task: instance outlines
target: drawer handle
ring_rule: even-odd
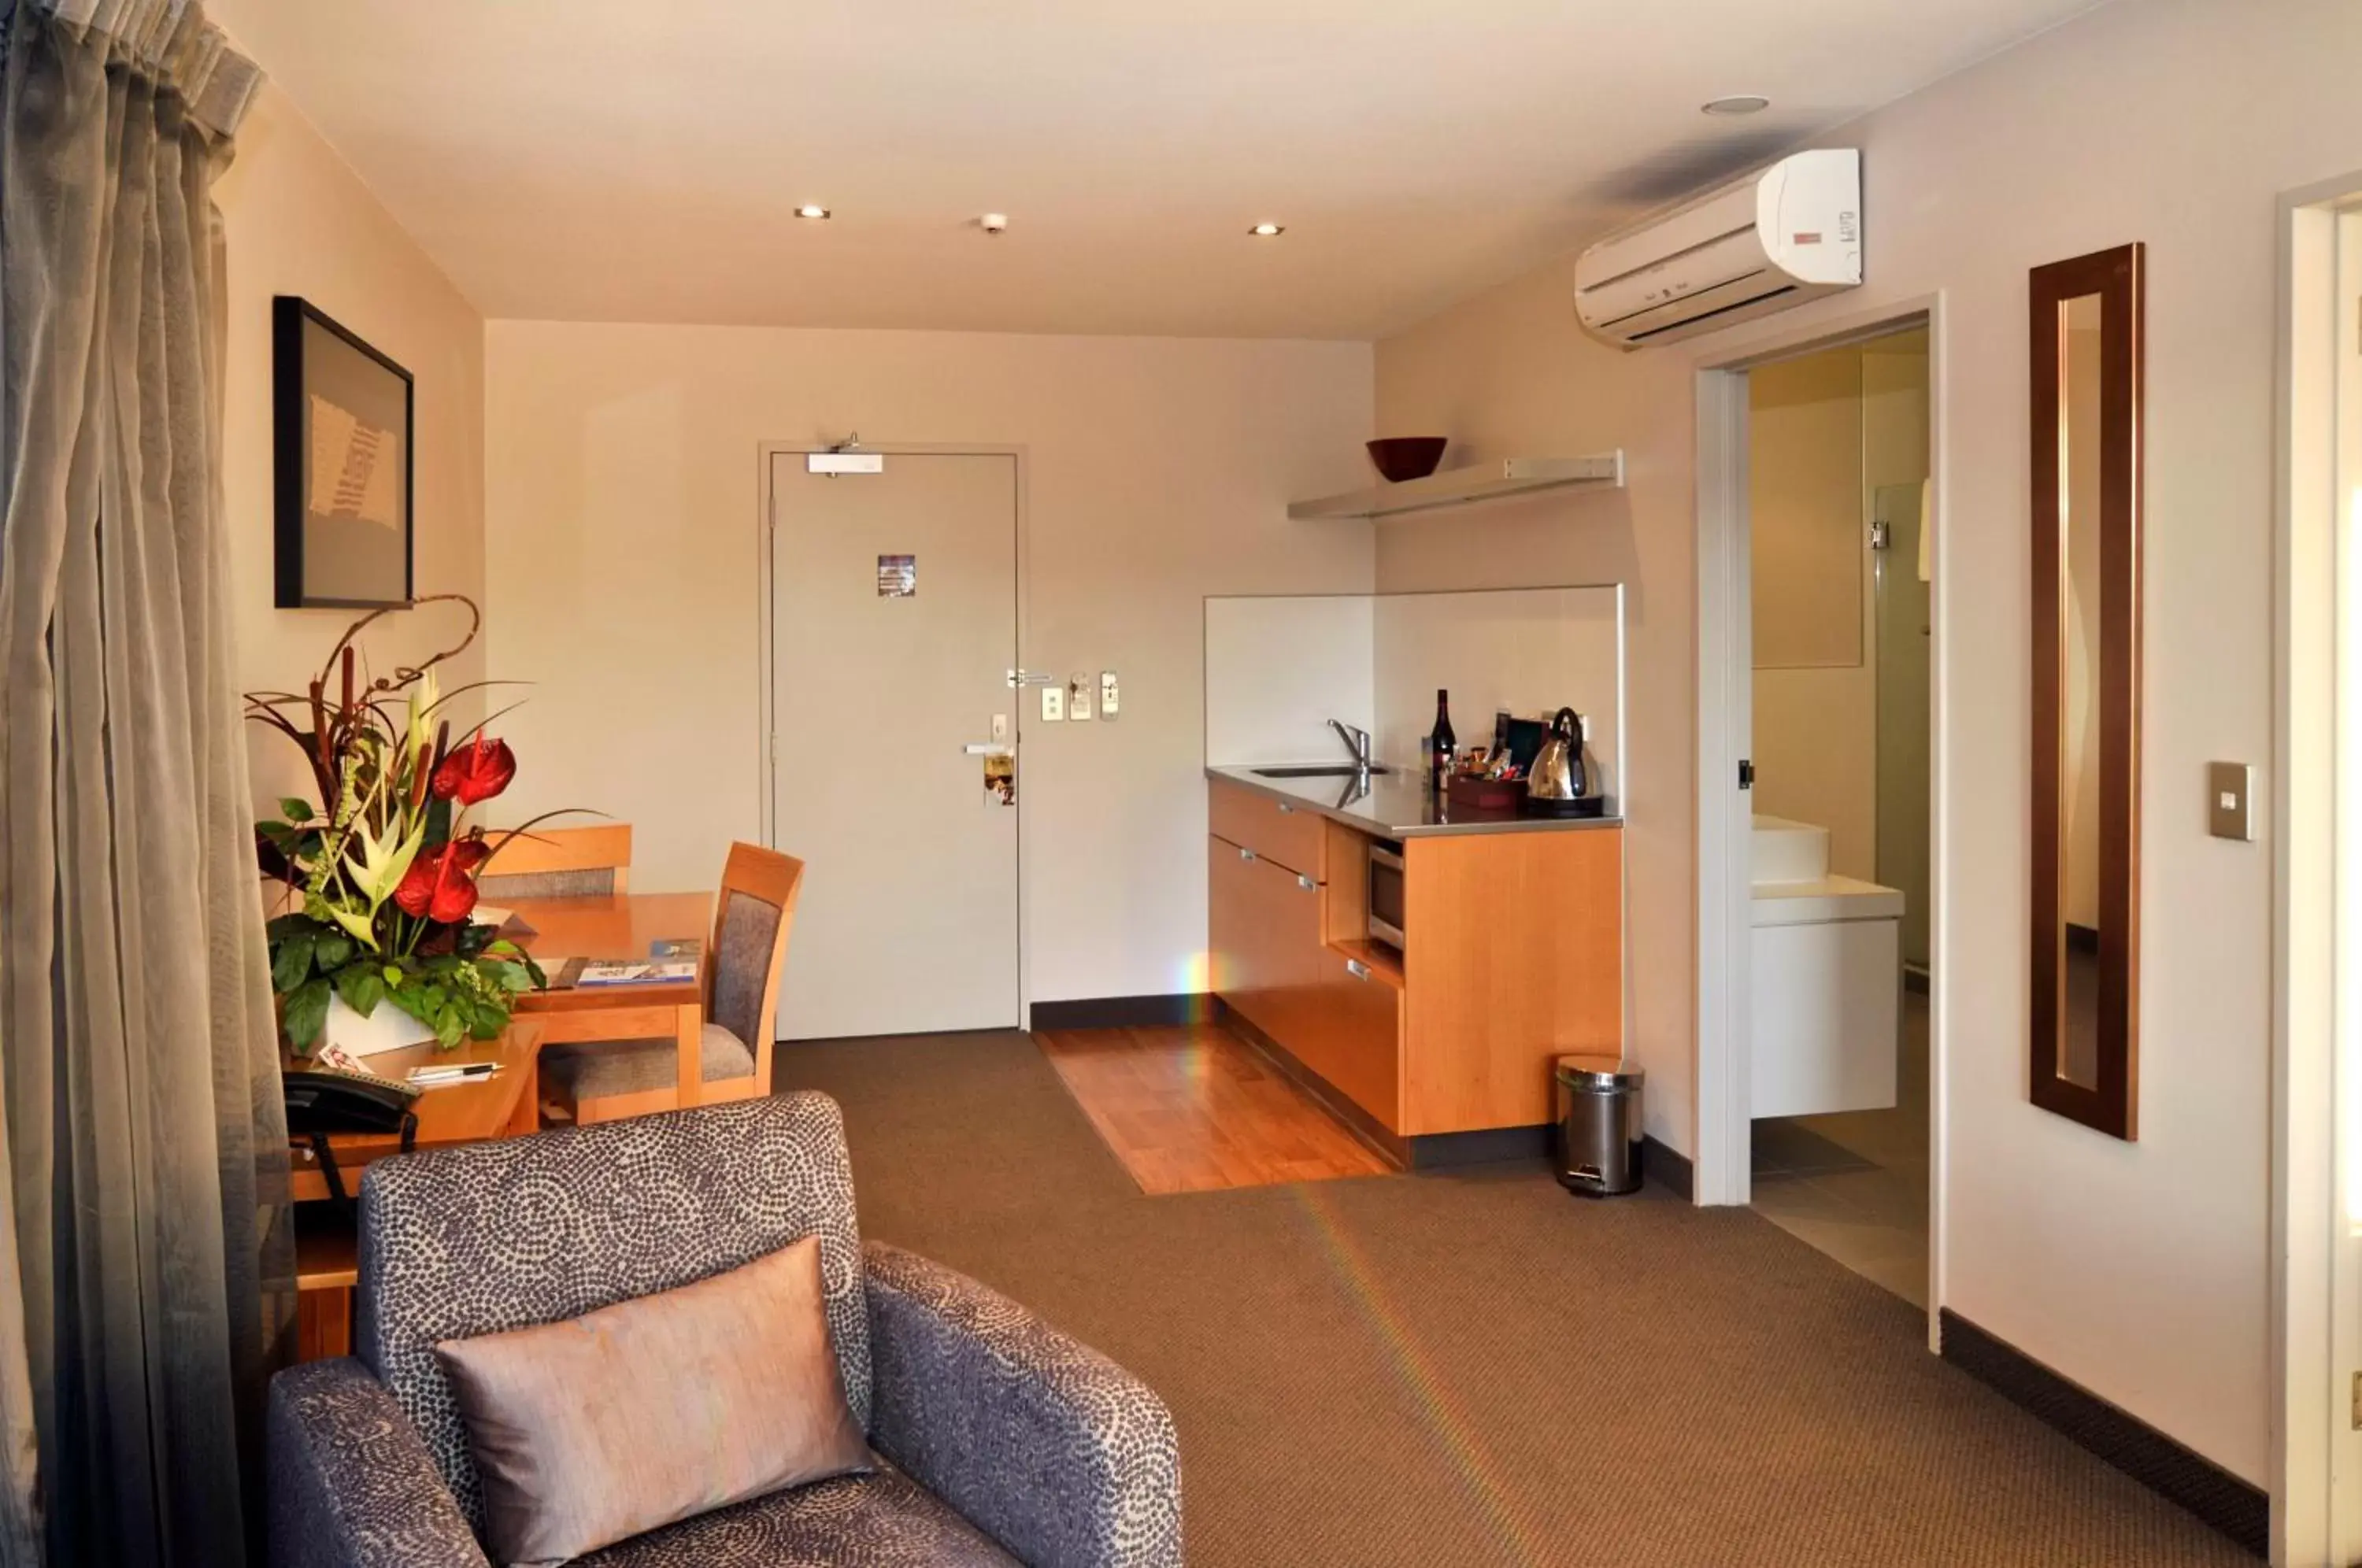
[[[1242,862],[1251,863],[1255,862],[1258,858],[1256,852],[1247,848],[1240,847],[1237,852]]]
[[[1346,959],[1345,967],[1348,974],[1357,979],[1366,981],[1372,977],[1372,972],[1367,965],[1358,960]]]
[[[1277,808],[1281,814],[1294,814],[1297,809],[1291,804],[1280,802]]]
[[[1300,889],[1308,891],[1316,890],[1318,884],[1309,877],[1299,874],[1297,878],[1297,885]]]

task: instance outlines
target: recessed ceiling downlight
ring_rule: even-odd
[[[1255,224],[1248,231],[1252,237],[1269,238],[1276,237],[1285,233],[1285,226],[1267,221]]]
[[[1708,115],[1732,116],[1753,115],[1768,108],[1771,101],[1767,97],[1758,94],[1739,94],[1716,98],[1702,105],[1702,112]]]
[[[833,215],[829,208],[816,204],[802,204],[796,209],[796,216],[801,219],[813,220],[828,220]]]

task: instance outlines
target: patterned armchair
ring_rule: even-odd
[[[556,1320],[702,1278],[813,1234],[820,1236],[827,1315],[849,1405],[882,1462],[876,1472],[776,1494],[653,1531],[577,1561],[585,1568],[818,1564],[1180,1564],[1178,1444],[1169,1412],[1144,1385],[1004,1297],[928,1260],[859,1238],[841,1118],[833,1100],[807,1092],[381,1162],[367,1174],[360,1198],[358,1358],[308,1363],[275,1379],[269,1411],[270,1562],[280,1568],[484,1568],[482,1497],[459,1416],[431,1347],[437,1342]]]

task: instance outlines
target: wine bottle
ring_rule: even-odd
[[[1457,752],[1456,741],[1449,713],[1449,695],[1447,690],[1439,690],[1437,712],[1430,756],[1432,787],[1440,792],[1445,789],[1452,774]]]

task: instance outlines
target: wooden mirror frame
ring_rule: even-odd
[[[2136,1138],[2139,966],[2144,250],[2135,244],[2034,269],[2031,273],[2032,661],[2031,1097],[2036,1105],[2128,1142]],[[2101,312],[2099,531],[2101,592],[2100,655],[2095,681],[2100,754],[2098,875],[2099,957],[2096,1085],[2079,1085],[2059,1069],[2068,978],[2061,873],[2067,802],[2067,657],[2069,569],[2063,550],[2061,484],[2067,436],[2064,308],[2069,301],[2099,295]]]

